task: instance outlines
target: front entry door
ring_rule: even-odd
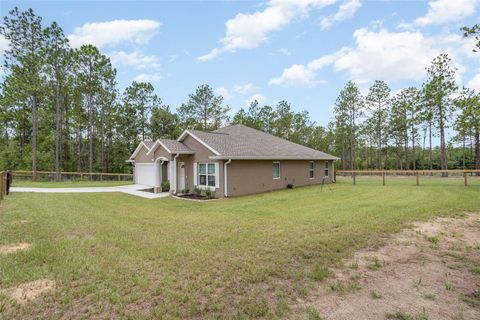
[[[183,162],[179,162],[179,169],[178,186],[178,191],[176,192],[183,192],[183,191],[185,188],[185,165]]]

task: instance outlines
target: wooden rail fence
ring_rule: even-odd
[[[335,174],[342,176],[351,176],[354,184],[356,184],[356,176],[381,176],[383,185],[386,185],[386,175],[399,176],[414,176],[416,179],[416,185],[419,186],[420,184],[420,175],[425,176],[429,175],[444,174],[463,175],[464,181],[464,185],[468,187],[468,174],[472,175],[474,174],[480,175],[480,170],[338,170]]]
[[[119,173],[99,173],[77,172],[60,172],[60,181],[65,180],[71,179],[73,177],[77,178],[81,181],[90,181],[97,180],[101,181],[108,180],[116,180],[120,181],[133,180],[133,174]],[[45,177],[45,176],[54,182],[57,173],[54,171],[37,171],[37,180],[42,180],[42,176]],[[15,170],[17,171],[12,171],[13,177],[22,178],[33,178],[33,171]]]

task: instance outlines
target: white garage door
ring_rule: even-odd
[[[138,184],[151,186],[155,186],[156,177],[156,173],[155,170],[156,166],[152,164],[135,164],[135,183]]]

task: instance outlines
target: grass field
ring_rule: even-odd
[[[423,179],[421,187],[416,187],[414,178],[387,180],[387,186],[381,186],[381,178],[359,178],[355,187],[349,179],[341,179],[329,189],[316,186],[203,203],[167,198],[150,200],[123,194],[12,194],[0,206],[0,244],[27,242],[33,245],[31,249],[0,257],[0,288],[10,288],[35,279],[49,279],[55,281],[56,289],[36,302],[18,306],[0,294],[0,313],[7,318],[31,319],[44,318],[170,318],[283,318],[289,314],[289,306],[296,298],[308,296],[310,289],[329,275],[327,267],[337,265],[358,248],[383,244],[388,234],[399,231],[413,221],[429,219],[435,216],[456,216],[480,210],[480,180],[471,178],[469,187],[464,187],[462,179]]]
[[[115,180],[109,181],[67,181],[63,182],[47,181],[41,181],[35,182],[24,180],[14,180],[12,187],[25,187],[48,188],[64,188],[87,187],[101,187],[118,186],[123,185],[132,184],[132,181],[119,181]]]

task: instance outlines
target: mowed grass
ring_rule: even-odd
[[[24,180],[20,180],[14,179],[12,186],[15,187],[20,187],[51,188],[66,188],[89,187],[103,187],[118,186],[132,184],[132,181],[120,181],[116,180],[108,181],[67,181],[63,182],[47,181],[41,181],[35,182]]]
[[[308,297],[310,290],[329,275],[328,267],[341,264],[341,259],[350,255],[358,248],[382,244],[388,234],[399,231],[413,221],[429,219],[435,216],[456,216],[480,210],[480,179],[472,179],[470,187],[464,187],[461,179],[445,179],[429,180],[417,188],[414,179],[393,179],[384,187],[379,179],[357,179],[357,185],[353,186],[350,179],[339,179],[338,183],[321,191],[320,185],[203,203],[167,198],[150,200],[120,193],[98,194],[12,194],[0,206],[0,244],[27,242],[34,244],[32,249],[0,257],[0,288],[14,287],[26,282],[44,278],[56,281],[56,290],[37,301],[19,306],[0,293],[0,312],[6,319],[69,318],[121,318],[125,319],[192,318],[282,318],[290,314],[289,306],[299,297]]]

